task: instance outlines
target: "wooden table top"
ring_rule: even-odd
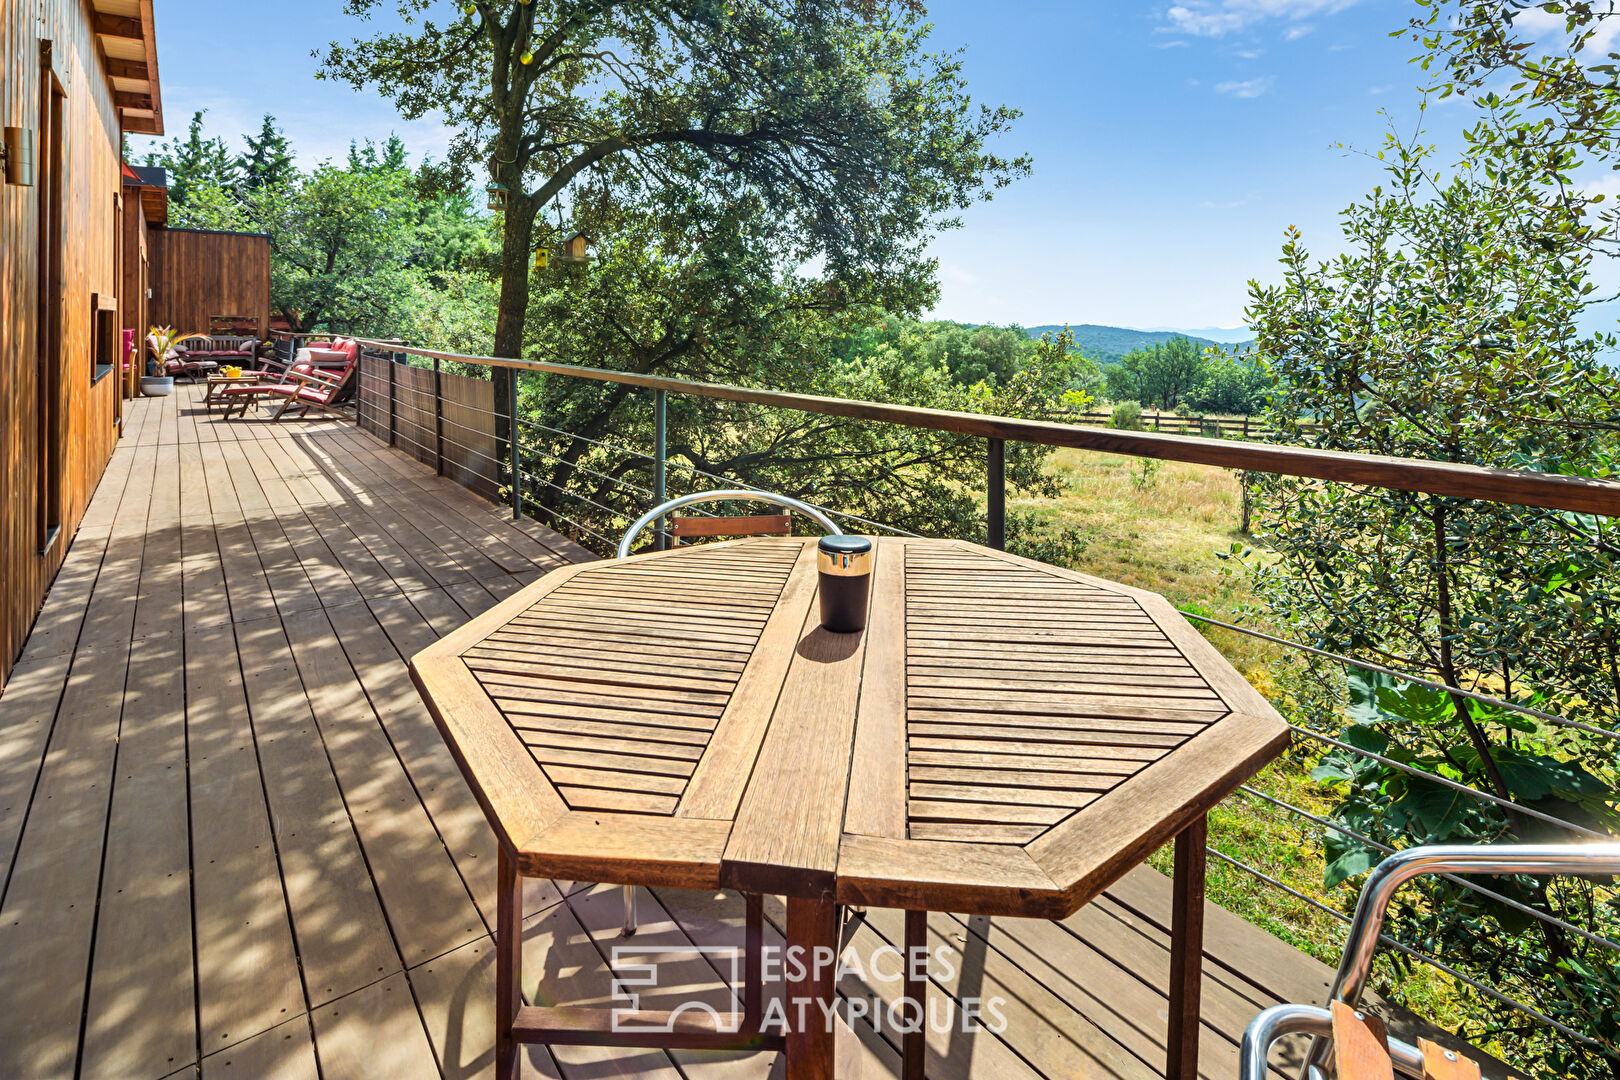
[[[878,906],[1053,918],[1069,915],[1232,792],[1287,745],[1287,726],[1265,700],[1160,596],[959,541],[878,539],[868,630],[845,636],[820,629],[814,539],[765,538],[704,545],[558,569],[413,658],[412,675],[490,822],[525,874],[604,882],[767,892]]]

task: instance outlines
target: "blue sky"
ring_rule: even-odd
[[[1386,126],[1381,108],[1408,127],[1415,121],[1421,72],[1409,62],[1411,43],[1387,36],[1418,9],[1408,0],[931,0],[936,49],[966,48],[966,73],[977,100],[1020,107],[1025,114],[1001,149],[1033,154],[1035,174],[966,216],[964,226],[934,244],[941,266],[940,316],[973,322],[1084,323],[1192,329],[1240,324],[1249,278],[1273,279],[1284,227],[1299,225],[1313,251],[1335,251],[1337,211],[1378,182],[1376,165],[1337,146],[1376,147]],[[216,0],[156,0],[165,119],[171,135],[182,134],[193,109],[208,108],[207,129],[240,145],[240,132],[255,131],[264,112],[275,113],[305,163],[343,154],[352,138],[382,138],[397,130],[414,153],[442,154],[448,134],[432,120],[404,122],[382,98],[315,80],[312,47],[367,32],[367,26],[342,16],[340,0],[281,0],[273,5]],[[1461,124],[1461,113],[1430,110],[1437,136]],[[223,11],[231,43],[219,44]]]

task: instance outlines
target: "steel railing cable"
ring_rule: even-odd
[[[1353,746],[1298,725],[1290,724],[1291,730],[1336,748],[1358,754],[1398,770],[1462,793],[1469,794],[1507,809],[1593,838],[1609,840],[1614,838],[1607,834],[1570,822],[1487,792],[1480,791],[1434,773],[1428,772],[1367,750]]]
[[[1441,874],[1443,879],[1468,889],[1520,912],[1575,934],[1611,950],[1620,951],[1620,944],[1548,913],[1536,909],[1480,885],[1466,878],[1452,874]],[[1240,790],[1324,827],[1356,840],[1387,855],[1396,853],[1396,849],[1332,820],[1318,815],[1261,791],[1248,784],[1240,785]]]
[[[1485,704],[1532,716],[1550,723],[1612,738],[1620,738],[1620,731],[1586,724],[1537,709],[1431,680],[1374,663],[1335,653],[1256,630],[1225,622],[1178,608],[1179,613],[1188,618],[1286,647],[1374,672],[1385,674],[1436,690],[1460,695]]]
[[[1445,973],[1450,977],[1499,1002],[1552,1027],[1561,1033],[1589,1045],[1599,1045],[1596,1040],[1565,1025],[1530,1005],[1513,998],[1459,971],[1443,961],[1413,948],[1385,934],[1379,934],[1379,942],[1385,945]],[[1208,854],[1273,886],[1346,925],[1353,924],[1352,918],[1304,894],[1266,873],[1212,847],[1207,847]]]

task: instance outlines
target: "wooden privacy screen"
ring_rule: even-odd
[[[443,475],[486,497],[499,502],[499,459],[494,427],[494,387],[490,381],[445,372],[437,376],[442,397],[442,413],[435,410],[435,372],[431,369],[393,363],[384,357],[363,355],[359,390],[361,427],[422,462],[437,467],[442,437]]]
[[[153,293],[149,311],[153,324],[173,327],[184,332],[212,333],[215,320],[222,318],[233,324],[228,332],[250,333],[262,338],[268,334],[271,254],[268,238],[262,235],[179,229],[153,229],[148,238],[150,269]]]

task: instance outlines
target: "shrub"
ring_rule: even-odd
[[[1116,429],[1131,430],[1142,430],[1143,426],[1141,419],[1142,410],[1140,403],[1130,400],[1115,403],[1112,411],[1111,426]]]

